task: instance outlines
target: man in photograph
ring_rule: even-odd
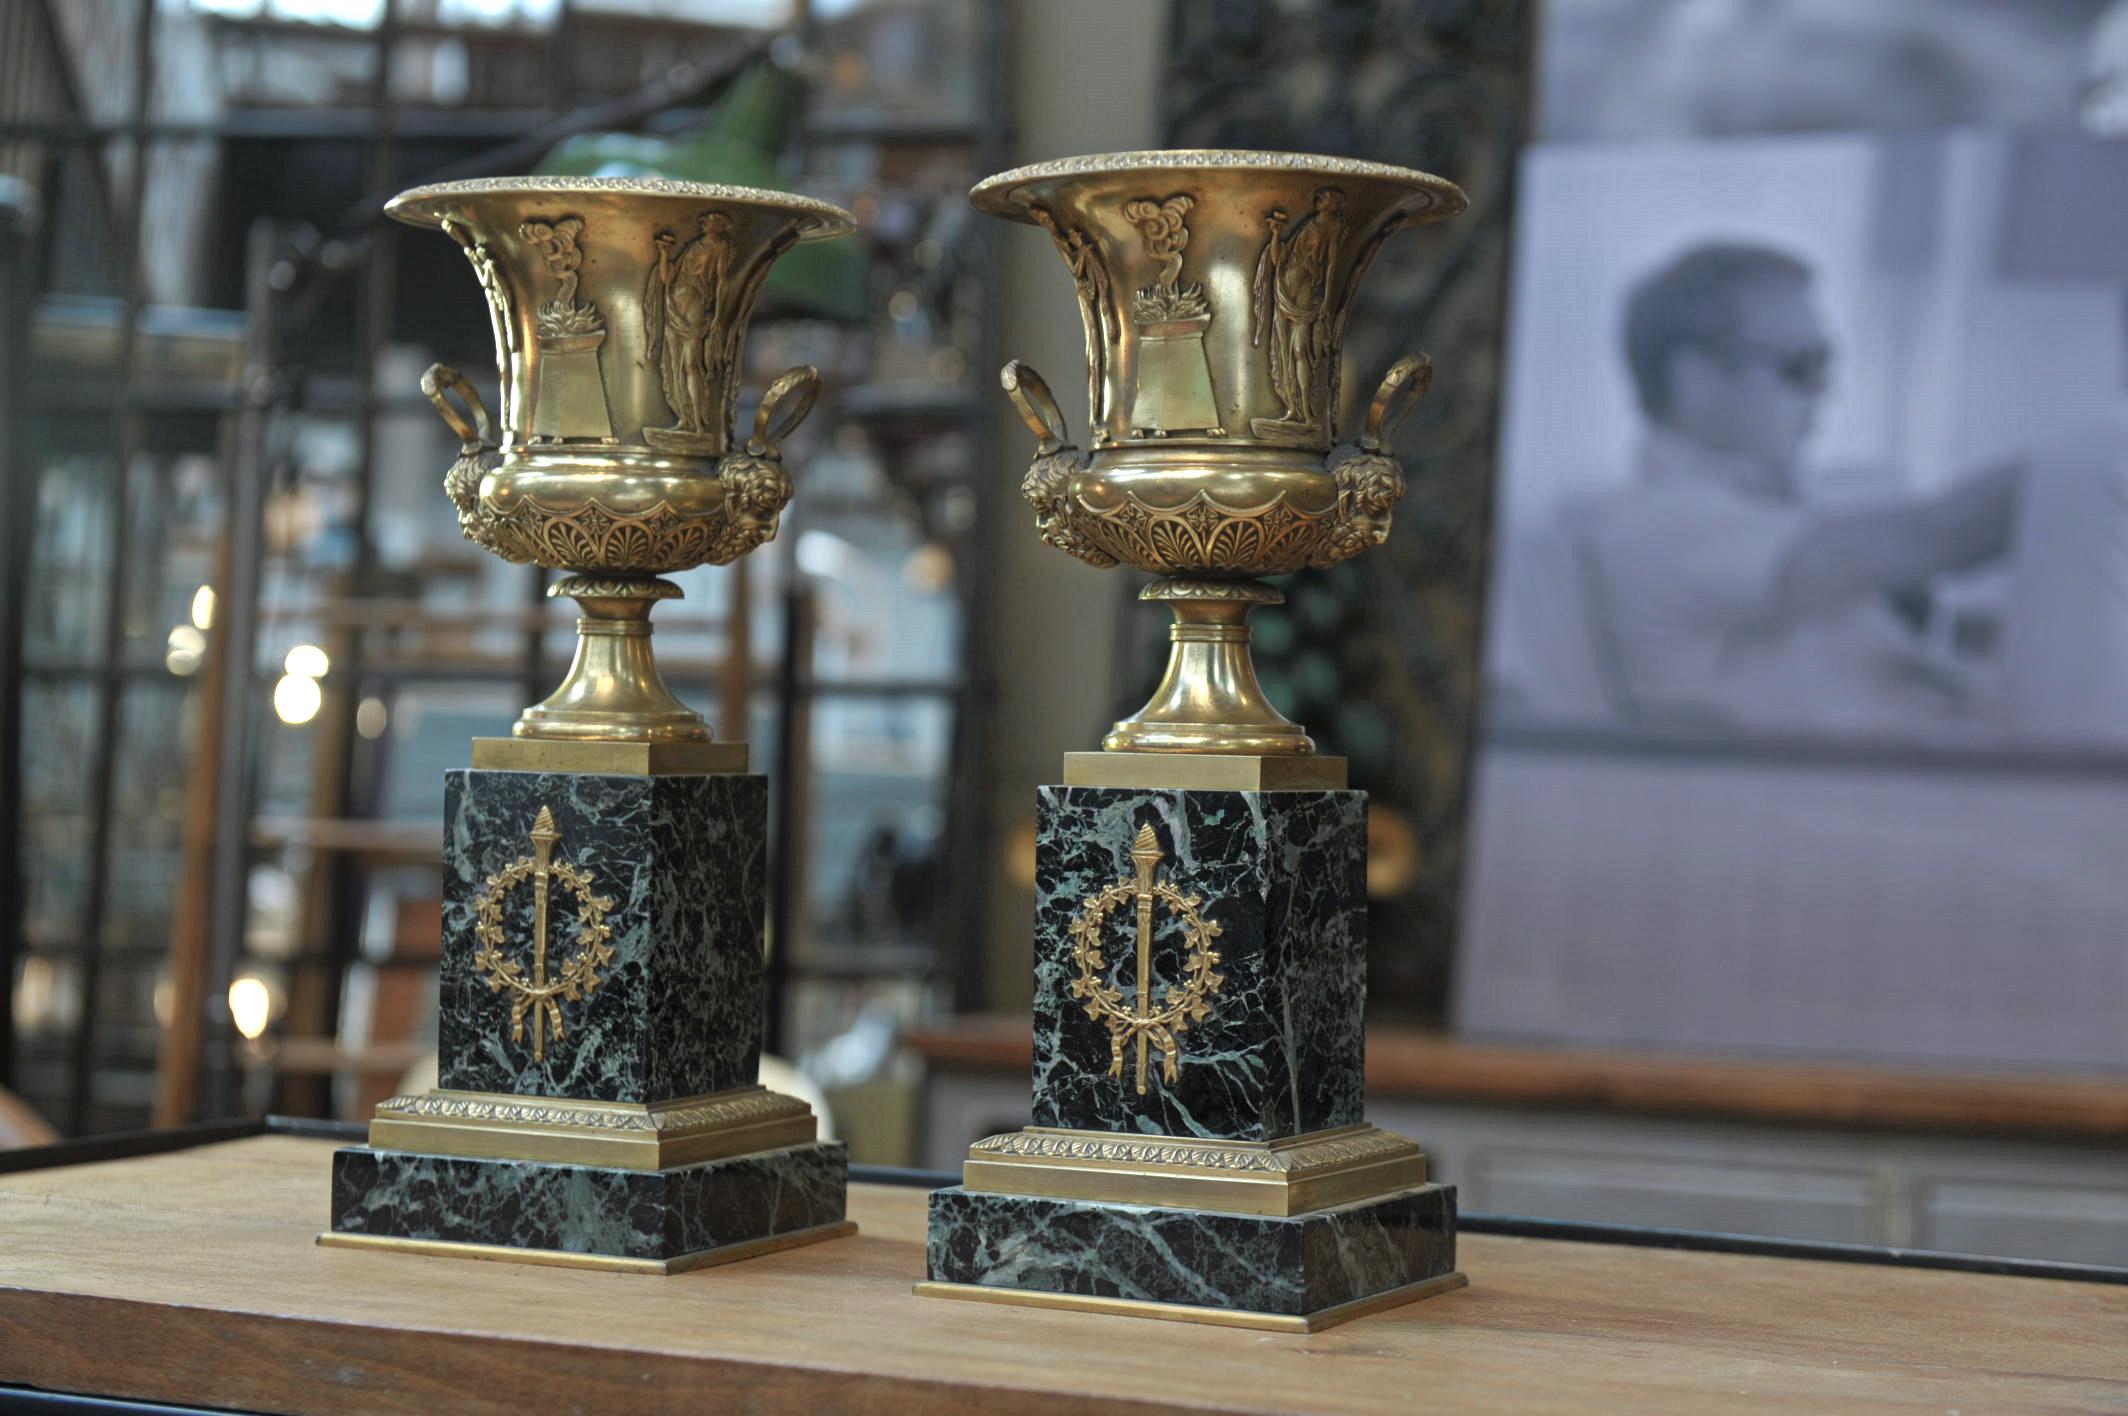
[[[1645,426],[1631,485],[1584,509],[1573,536],[1598,655],[1614,706],[1637,721],[1807,731],[1886,732],[1961,718],[1972,696],[1960,673],[1919,652],[1932,578],[2002,557],[2008,548],[2021,474],[2007,465],[1967,477],[1943,494],[1848,504],[1812,504],[1801,485],[1801,455],[1828,386],[1834,352],[1815,300],[1811,269],[1792,255],[1760,245],[1714,242],[1689,249],[1632,287],[1624,316],[1624,348]]]

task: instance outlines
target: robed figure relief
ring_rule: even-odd
[[[1283,406],[1279,418],[1252,418],[1251,431],[1262,438],[1289,435],[1327,436],[1323,366],[1337,342],[1330,315],[1329,286],[1348,227],[1341,190],[1326,187],[1315,192],[1311,210],[1292,222],[1283,208],[1275,208],[1266,215],[1272,233],[1258,260],[1252,284],[1251,343],[1267,349],[1271,387]]]
[[[536,440],[614,440],[599,354],[607,333],[603,317],[595,303],[577,297],[583,256],[579,241],[586,227],[581,217],[565,216],[551,221],[533,220],[521,224],[519,233],[539,254],[556,282],[555,293],[535,311],[537,374],[533,398],[530,434]]]
[[[1104,396],[1107,351],[1114,345],[1116,316],[1109,275],[1096,246],[1083,228],[1064,226],[1049,207],[1037,203],[1030,208],[1033,218],[1048,232],[1071,273],[1085,331],[1086,359],[1089,377],[1089,415],[1092,441],[1098,446],[1107,413]]]
[[[643,296],[647,361],[659,375],[664,398],[677,419],[672,429],[645,429],[645,440],[655,447],[713,451],[721,428],[719,407],[724,381],[719,301],[726,290],[735,255],[730,217],[720,212],[704,212],[697,218],[698,234],[681,246],[669,231],[656,235],[657,257]]]
[[[485,244],[475,239],[467,228],[446,218],[440,223],[442,231],[459,245],[476,275],[490,316],[492,333],[497,353],[499,423],[506,432],[517,427],[510,393],[515,384],[515,363],[519,352],[518,339],[509,290],[492,253]]]
[[[1134,390],[1128,423],[1133,436],[1164,437],[1179,431],[1223,435],[1204,338],[1213,317],[1201,284],[1182,284],[1184,253],[1191,237],[1186,220],[1195,199],[1184,193],[1162,199],[1142,197],[1129,200],[1122,213],[1139,232],[1145,255],[1160,263],[1155,282],[1134,292],[1131,314],[1137,337]]]

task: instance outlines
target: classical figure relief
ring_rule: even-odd
[[[1135,389],[1128,423],[1133,436],[1163,437],[1178,432],[1200,432],[1215,436],[1224,435],[1203,340],[1213,317],[1201,284],[1182,284],[1184,253],[1191,237],[1186,221],[1195,199],[1185,193],[1164,198],[1141,197],[1128,200],[1122,212],[1139,232],[1146,255],[1161,264],[1153,284],[1135,290],[1130,311],[1137,336]]]
[[[613,429],[598,354],[607,334],[604,319],[594,303],[578,298],[579,272],[584,259],[578,241],[586,226],[580,217],[567,216],[551,221],[527,221],[519,227],[519,235],[534,246],[557,281],[557,291],[535,311],[535,329],[538,336],[537,369],[530,433],[535,440],[613,439]]]
[[[671,232],[656,235],[657,256],[644,295],[646,361],[659,375],[665,400],[677,420],[672,429],[645,429],[645,440],[653,446],[693,451],[713,447],[721,426],[718,402],[726,350],[719,334],[729,312],[719,308],[735,257],[731,218],[722,212],[703,212],[697,219],[697,234],[681,246]]]
[[[1323,366],[1336,347],[1336,332],[1330,312],[1329,286],[1347,230],[1343,192],[1326,186],[1315,192],[1311,210],[1294,221],[1283,208],[1273,208],[1265,217],[1272,233],[1258,260],[1252,284],[1251,345],[1267,348],[1271,384],[1283,407],[1279,418],[1252,418],[1251,429],[1258,437],[1327,436],[1328,402]]]
[[[1409,220],[1408,213],[1396,213],[1385,219],[1379,228],[1358,247],[1336,302],[1336,310],[1331,319],[1330,347],[1333,351],[1341,349],[1357,303],[1357,293],[1382,247],[1391,235],[1405,229]],[[1326,418],[1335,420],[1342,406],[1341,396],[1342,362],[1334,356],[1329,358],[1327,400],[1324,406]],[[1426,377],[1430,385],[1431,371],[1429,362]]]
[[[1105,419],[1104,387],[1106,351],[1116,339],[1116,309],[1110,277],[1095,244],[1083,228],[1065,227],[1048,207],[1037,203],[1030,208],[1031,216],[1050,234],[1073,279],[1085,331],[1086,360],[1089,376],[1089,414],[1094,445],[1098,445]]]
[[[704,428],[713,431],[734,426],[740,382],[741,347],[752,310],[775,262],[798,242],[796,230],[782,232],[742,271],[732,270],[730,254],[726,255],[722,283],[715,287],[718,306],[713,324],[713,339],[704,362],[712,376],[712,413]],[[800,371],[793,368],[776,381],[779,385]],[[803,409],[810,409],[814,396],[802,398]],[[795,421],[777,434],[778,438],[795,429]],[[764,406],[768,405],[773,388],[764,394]],[[715,411],[714,404],[722,399],[721,415]]]
[[[513,402],[509,391],[515,386],[515,365],[520,352],[509,290],[492,253],[463,226],[446,219],[440,223],[442,230],[460,246],[475,273],[489,311],[497,355],[500,423],[505,436],[515,425]]]

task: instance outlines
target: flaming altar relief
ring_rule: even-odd
[[[1203,340],[1213,318],[1201,284],[1182,284],[1184,253],[1191,237],[1186,221],[1195,198],[1179,193],[1163,200],[1145,196],[1127,201],[1122,214],[1138,230],[1147,256],[1161,264],[1153,284],[1135,290],[1130,313],[1137,334],[1136,375],[1129,425],[1132,436],[1164,437],[1179,432],[1199,432],[1214,436],[1224,435]]]
[[[565,216],[552,221],[529,220],[520,226],[518,234],[538,251],[558,285],[555,292],[535,313],[535,331],[538,337],[538,369],[530,434],[535,441],[615,440],[599,354],[608,330],[598,306],[578,296],[583,253],[578,243],[586,224],[581,217]]]

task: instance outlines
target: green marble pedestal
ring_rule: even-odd
[[[844,1233],[845,1148],[819,1139],[809,1106],[757,1087],[762,1034],[766,779],[746,772],[470,770],[447,774],[438,1090],[386,1101],[372,1121],[370,1143],[335,1155],[331,1227],[320,1242],[671,1271]],[[540,744],[542,762],[568,761],[570,744]]]
[[[1454,1189],[1430,1183],[1417,1145],[1367,1124],[1363,1116],[1366,798],[1344,787],[1340,760],[1307,764],[1316,784],[1261,790],[1206,782],[1207,777],[1259,782],[1293,768],[1233,761],[1091,754],[1072,764],[1080,781],[1037,791],[1033,1127],[977,1142],[960,1185],[931,1196],[926,1294],[1302,1331],[1456,1287]]]

